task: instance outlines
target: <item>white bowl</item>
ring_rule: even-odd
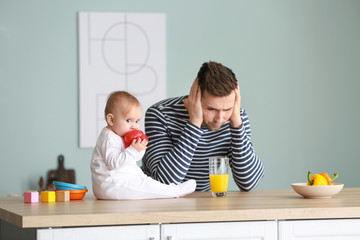
[[[291,185],[295,192],[296,192],[305,198],[330,198],[335,195],[339,193],[342,189],[344,185],[345,184],[334,183],[333,185],[321,186],[308,186],[307,183],[293,183]]]

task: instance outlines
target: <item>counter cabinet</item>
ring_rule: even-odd
[[[125,240],[207,240],[211,239],[232,240],[236,239],[287,240],[307,239],[308,240],[335,240],[339,239],[356,240],[360,239],[360,219],[344,219],[340,220],[327,220],[273,221],[232,222],[212,223],[161,224],[122,226],[94,227],[68,228],[42,229],[37,229],[34,235],[20,235],[19,231],[10,236],[3,236],[1,239],[5,240],[10,239],[25,239],[48,240],[86,240],[90,239]]]

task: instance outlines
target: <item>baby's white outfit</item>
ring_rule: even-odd
[[[104,128],[98,137],[96,145],[92,155],[91,167],[93,191],[95,196],[99,199],[141,199],[164,198],[180,197],[186,195],[195,191],[196,185],[196,180],[191,180],[178,185],[172,184],[168,185],[159,182],[144,174],[136,162],[143,157],[145,150],[139,152],[132,146],[125,149],[123,138],[119,136],[112,131]]]

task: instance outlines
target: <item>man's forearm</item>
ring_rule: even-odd
[[[261,161],[257,155],[256,155],[249,137],[248,137],[244,127],[239,128],[232,128],[231,130],[232,140],[231,144],[232,150],[232,156],[231,165],[234,179],[239,188],[243,191],[249,191],[254,189],[257,185],[260,180],[263,176],[264,169]]]

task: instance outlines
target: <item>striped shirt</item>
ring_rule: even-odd
[[[147,111],[145,117],[145,132],[149,139],[149,143],[143,161],[142,168],[144,172],[158,181],[169,184],[172,183],[178,184],[189,179],[194,179],[197,183],[196,191],[209,191],[210,189],[208,170],[209,166],[208,162],[210,157],[217,156],[227,156],[232,170],[234,180],[241,191],[249,191],[255,188],[260,180],[263,176],[264,172],[262,163],[255,153],[250,139],[251,135],[250,123],[244,109],[241,109],[242,126],[238,128],[231,127],[228,120],[219,130],[213,131],[209,130],[205,127],[200,128],[196,126],[189,121],[189,115],[184,105],[184,98],[188,96],[166,99],[150,107]]]

